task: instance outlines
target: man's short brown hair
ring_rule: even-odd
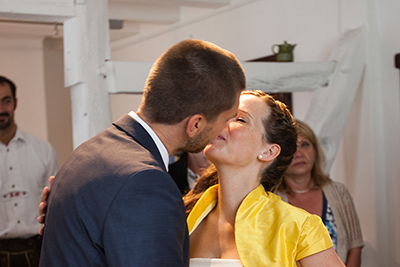
[[[169,49],[154,63],[145,86],[144,93],[144,99],[141,108],[145,115],[152,123],[175,124],[190,116],[197,114],[203,115],[208,121],[212,121],[221,113],[231,108],[234,104],[238,95],[245,87],[245,74],[238,60],[232,53],[206,41],[196,40],[186,40],[180,42]]]

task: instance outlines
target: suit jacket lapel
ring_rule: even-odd
[[[150,151],[156,161],[157,161],[164,171],[166,171],[166,169],[161,156],[160,152],[157,147],[154,141],[145,129],[135,120],[127,114],[126,114],[113,123],[113,124],[121,130],[125,132],[133,138],[137,142],[145,148]]]

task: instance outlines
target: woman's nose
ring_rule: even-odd
[[[302,154],[301,150],[298,146],[295,153],[294,154],[295,159],[296,158],[301,156]]]

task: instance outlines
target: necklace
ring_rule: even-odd
[[[291,190],[293,193],[302,194],[309,192],[313,186],[314,185],[312,181],[311,182],[308,187],[309,188],[307,188],[303,190]]]
[[[301,194],[306,193],[310,191],[311,187],[308,188],[304,190],[292,190],[292,192],[299,194]]]

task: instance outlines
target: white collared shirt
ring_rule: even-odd
[[[147,132],[151,137],[155,143],[162,157],[163,162],[167,171],[168,171],[169,158],[169,154],[166,148],[160,139],[150,126],[134,112],[132,111],[130,112],[129,113],[129,117],[130,116],[138,122]]]
[[[55,175],[58,168],[57,158],[54,150],[49,143],[22,131],[17,128],[16,134],[7,146],[0,142],[0,239],[9,238],[28,238],[36,235],[40,225],[36,220],[37,216],[37,209],[43,187],[48,185],[48,179],[50,175]]]

